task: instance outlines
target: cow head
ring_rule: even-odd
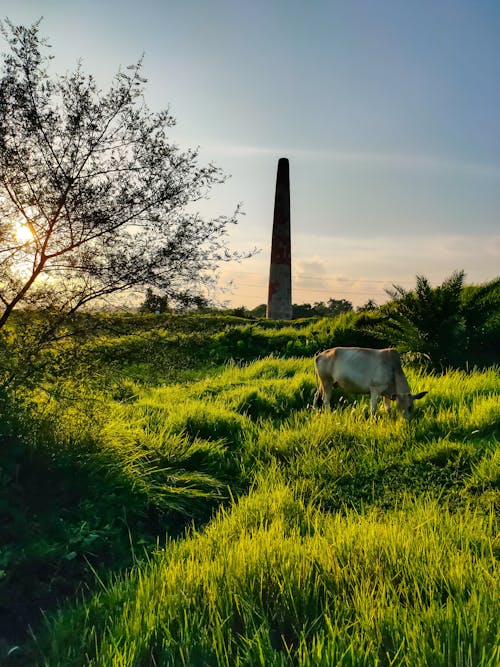
[[[402,394],[397,394],[390,397],[394,400],[396,400],[397,406],[402,415],[407,419],[411,419],[413,417],[415,410],[414,401],[420,399],[428,393],[427,391],[425,391],[415,394],[408,393]]]

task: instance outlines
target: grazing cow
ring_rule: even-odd
[[[424,396],[426,391],[416,394],[412,394],[402,368],[400,356],[396,350],[390,349],[374,349],[355,347],[335,347],[315,355],[315,368],[320,384],[314,398],[314,407],[321,407],[322,403],[325,408],[329,407],[333,387],[337,386],[348,392],[357,393],[369,393],[371,397],[371,415],[373,419],[379,398],[383,396],[386,409],[389,410],[391,400],[396,400],[398,409],[404,417],[409,418],[414,414],[414,401]]]

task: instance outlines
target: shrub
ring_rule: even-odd
[[[379,317],[372,329],[378,335],[402,352],[415,353],[428,360],[434,369],[443,370],[448,367],[460,367],[469,364],[498,362],[500,350],[500,278],[479,287],[464,288],[463,282],[465,275],[463,271],[457,271],[435,289],[424,276],[417,276],[416,289],[408,291],[397,285],[389,293],[393,300],[381,308]]]

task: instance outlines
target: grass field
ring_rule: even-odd
[[[414,420],[409,423],[380,409],[376,422],[369,421],[368,399],[337,395],[336,409],[325,414],[310,409],[316,383],[309,349],[336,331],[323,325],[256,332],[233,321],[222,330],[128,333],[91,340],[85,361],[51,379],[51,385],[18,393],[2,432],[2,541],[0,590],[5,631],[0,647],[13,663],[56,666],[263,665],[321,665],[496,666],[500,661],[500,616],[498,510],[500,491],[500,380],[498,369],[452,371],[438,376],[408,367],[407,374],[413,390],[429,390]],[[237,363],[221,363],[229,345],[241,353]],[[265,357],[251,362],[247,350],[260,344]],[[273,357],[280,341],[289,358]],[[32,626],[33,641],[24,632],[28,621]],[[45,620],[36,614],[39,606],[46,610]]]

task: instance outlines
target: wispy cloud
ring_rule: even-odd
[[[328,149],[307,149],[287,146],[263,146],[220,144],[202,146],[202,150],[206,151],[211,154],[243,158],[249,157],[270,156],[276,157],[285,156],[291,159],[316,160],[365,165],[370,165],[396,169],[410,169],[444,171],[457,171],[466,173],[496,177],[500,178],[500,164],[475,162],[443,156],[409,153],[371,152]]]
[[[357,306],[372,298],[378,303],[382,303],[388,298],[385,290],[395,284],[410,288],[414,286],[416,274],[423,274],[435,285],[439,284],[455,270],[464,269],[466,273],[466,282],[479,283],[496,278],[500,264],[500,236],[417,236],[404,239],[382,236],[360,239],[306,235],[299,235],[296,244],[297,251],[292,258],[292,290],[294,303],[324,301],[331,297],[347,299]],[[252,307],[266,301],[269,270],[269,253],[262,253],[240,265],[227,265],[221,270],[222,284],[232,281],[232,287],[225,296],[234,306],[244,304]]]

